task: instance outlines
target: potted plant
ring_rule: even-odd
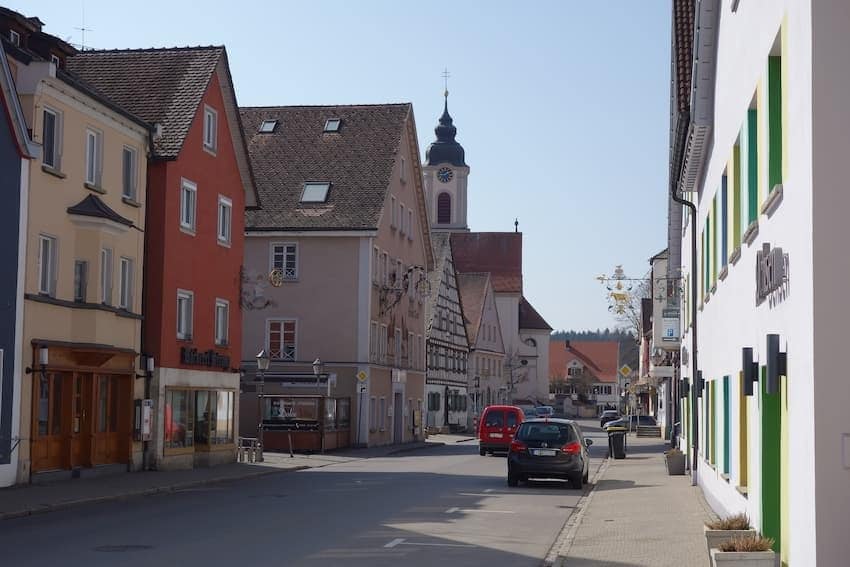
[[[665,459],[668,475],[685,475],[685,454],[676,447],[665,452]]]
[[[773,550],[774,540],[770,538],[765,538],[759,535],[751,535],[743,537],[735,537],[728,541],[724,542],[721,546],[710,551],[712,567],[774,567],[776,558]]]
[[[746,537],[756,535],[756,531],[751,527],[749,519],[745,513],[740,513],[726,518],[707,523],[704,527],[704,531],[707,543],[707,547],[710,553],[712,548],[718,548],[724,543],[735,537]]]

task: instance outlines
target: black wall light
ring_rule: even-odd
[[[680,398],[687,398],[690,393],[690,386],[688,378],[683,378],[681,382],[680,393]]]
[[[702,370],[697,370],[697,376],[695,384],[697,395],[697,397],[703,397],[703,394],[705,386],[705,380],[703,379]]]
[[[765,392],[768,394],[778,394],[780,389],[779,380],[780,375],[787,375],[787,353],[780,352],[779,339],[779,334],[767,334],[767,352],[766,375]]]
[[[750,347],[744,347],[742,350],[742,369],[744,384],[744,392],[746,396],[754,396],[754,382],[758,381],[759,368],[759,364],[753,361],[753,349]]]

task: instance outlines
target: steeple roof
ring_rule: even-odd
[[[445,96],[444,112],[439,119],[435,128],[436,140],[432,142],[426,151],[426,165],[436,165],[442,163],[447,163],[459,167],[465,167],[465,152],[463,148],[456,140],[457,129],[453,124],[453,120],[448,111],[447,104],[448,91],[446,91]]]

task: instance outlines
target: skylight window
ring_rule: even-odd
[[[341,124],[341,119],[337,118],[331,118],[326,121],[324,128],[324,132],[338,132],[340,128]]]
[[[330,183],[322,182],[308,182],[304,184],[301,200],[302,203],[321,203],[326,202],[328,193],[330,187]]]
[[[264,120],[261,125],[259,129],[259,133],[273,133],[279,121],[275,119],[271,119],[269,120]]]

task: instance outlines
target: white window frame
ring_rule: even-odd
[[[230,301],[216,297],[214,311],[214,320],[215,334],[214,336],[215,344],[219,346],[225,346],[229,344],[229,315]],[[218,317],[221,309],[224,313],[224,317],[223,321]]]
[[[219,194],[217,209],[217,240],[220,245],[230,246],[232,239],[232,223],[233,217],[232,213],[233,207],[231,199]]]
[[[203,149],[211,154],[215,155],[217,151],[217,130],[218,114],[216,110],[208,105],[204,105],[203,132]]]
[[[179,211],[180,217],[179,221],[181,230],[194,235],[196,231],[197,223],[197,184],[185,178],[181,178],[180,193],[180,204]],[[186,193],[191,195],[191,209],[187,210],[185,197]]]
[[[101,287],[100,302],[105,305],[112,305],[113,299],[114,266],[113,253],[112,249],[103,247],[100,252],[100,283]]]
[[[48,163],[44,158],[46,151],[42,155],[42,164],[55,171],[61,171],[62,129],[62,113],[52,108],[45,106],[42,113],[42,145],[47,146],[44,135],[45,114],[52,114],[54,121],[53,143],[52,146],[54,163]]]
[[[396,197],[391,195],[391,223],[390,225],[394,230],[397,226],[397,214],[396,201]]]
[[[298,360],[297,354],[298,352],[298,338],[299,326],[296,318],[273,318],[267,319],[265,332],[266,332],[265,342],[267,351],[273,360],[279,360],[293,362]],[[271,338],[271,326],[276,323],[280,323],[281,345],[280,356],[273,356],[278,353],[272,353],[270,338]],[[285,332],[285,323],[293,323],[294,340],[292,344],[292,352],[289,356],[286,353],[284,338]]]
[[[284,281],[297,281],[299,278],[299,247],[297,242],[273,242],[270,246],[269,270],[280,269]],[[290,255],[294,257],[293,268],[287,268],[287,260]],[[276,262],[277,255],[281,255],[282,259],[279,267]],[[282,249],[281,253],[278,252],[278,248]]]
[[[133,298],[134,268],[134,264],[133,259],[123,256],[120,258],[119,301],[119,308],[132,311],[134,296]]]
[[[369,428],[371,432],[377,431],[378,411],[377,398],[373,396],[370,399],[370,405]]]
[[[412,241],[413,239],[413,210],[408,208],[408,218],[407,235],[409,240]]]
[[[278,124],[278,119],[266,119],[262,121],[257,133],[269,134],[274,132]]]
[[[406,161],[404,157],[401,157],[400,166],[400,179],[401,183],[406,183]]]
[[[39,242],[37,263],[38,269],[38,289],[39,293],[54,297],[56,293],[57,281],[57,268],[58,256],[57,252],[58,244],[58,240],[56,237],[44,234],[39,234]],[[49,246],[47,262],[45,266],[44,257],[44,246]]]
[[[75,260],[74,267],[74,302],[86,302],[87,296],[88,272],[88,262],[84,260]]]
[[[138,153],[136,149],[132,147],[124,145],[122,151],[122,197],[134,201],[136,200],[137,192],[138,160]],[[129,175],[125,169],[126,165],[125,156],[130,154],[130,168]],[[126,185],[129,180],[129,187]]]
[[[57,68],[58,69],[60,65],[61,61],[59,57],[53,54],[50,55],[50,60]]]
[[[323,203],[327,202],[331,186],[331,182],[305,182],[302,188],[300,203]],[[315,197],[317,196],[312,195],[316,190],[323,191],[320,198]]]
[[[9,29],[9,36],[10,42],[14,45],[18,47],[20,47],[20,35],[17,31]]]
[[[85,137],[85,181],[88,185],[99,188],[102,188],[103,150],[103,135],[100,131],[87,126]]]
[[[372,280],[374,284],[379,285],[380,283],[380,250],[377,246],[373,246],[373,255]]]
[[[384,251],[381,257],[381,266],[382,270],[381,277],[383,286],[387,286],[389,279],[389,257],[388,252]]]
[[[379,403],[379,431],[384,432],[386,429],[387,405],[387,401],[385,396],[381,396]]]
[[[341,118],[330,118],[327,119],[323,128],[323,133],[335,133],[340,131],[341,125]]]
[[[378,323],[375,321],[370,321],[370,362],[378,362]]]
[[[394,331],[394,353],[394,366],[401,369],[402,349],[402,332],[400,328],[396,327]]]
[[[416,348],[417,345],[415,341],[416,341],[415,334],[409,331],[407,335],[407,361],[406,368],[414,368]]]
[[[191,340],[193,335],[194,292],[187,290],[177,289],[177,309],[176,332],[178,340]],[[187,313],[181,313],[181,300],[187,301]],[[181,330],[181,317],[185,315],[185,328]]]
[[[404,236],[406,232],[405,227],[406,229],[406,219],[405,212],[406,208],[404,204],[400,202],[399,211],[400,209],[400,214],[399,231],[401,236]]]
[[[381,364],[386,364],[388,335],[388,326],[385,324],[380,324],[380,333],[378,339],[378,354],[379,358],[378,362]]]

